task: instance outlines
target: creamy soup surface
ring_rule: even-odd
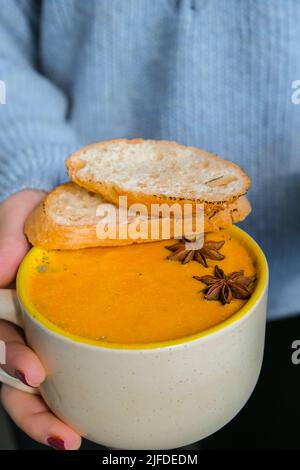
[[[246,246],[225,231],[215,234],[207,234],[206,240],[224,240],[226,244],[219,250],[226,258],[218,262],[207,258],[208,269],[195,261],[183,265],[179,262],[165,259],[171,253],[165,247],[174,243],[172,240],[113,248],[94,248],[75,251],[43,251],[33,262],[28,273],[26,289],[31,303],[38,312],[52,323],[69,333],[92,340],[127,344],[156,342],[176,339],[200,332],[225,320],[239,310],[248,300],[233,299],[230,304],[223,305],[220,301],[209,301],[204,298],[204,284],[194,279],[193,275],[202,276],[213,273],[216,263],[226,274],[243,269],[246,276],[253,276],[255,272],[255,261]]]

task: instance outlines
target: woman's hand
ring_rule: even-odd
[[[1,395],[2,404],[15,423],[34,440],[57,449],[75,450],[79,448],[81,443],[81,437],[57,418],[49,409],[41,397],[23,392],[2,384]],[[23,226],[27,216],[33,208],[44,196],[44,192],[33,190],[24,190],[11,196],[0,205],[0,288],[8,285],[14,280],[18,267],[29,247],[23,232]],[[7,363],[3,368],[6,372],[33,387],[37,387],[45,380],[45,372],[37,356],[26,346],[22,332],[19,328],[6,321],[0,321],[0,339],[6,343],[6,357]]]

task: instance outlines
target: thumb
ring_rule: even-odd
[[[35,190],[25,190],[17,193],[6,199],[0,206],[0,287],[6,286],[14,280],[18,267],[23,258],[29,249],[29,245],[23,231],[24,222],[31,211],[40,201],[44,196],[43,192]]]

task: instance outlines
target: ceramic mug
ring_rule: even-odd
[[[13,291],[1,291],[0,318],[9,320],[24,328],[27,342],[39,357],[45,368],[47,377],[38,391],[53,412],[84,437],[111,448],[128,449],[164,449],[177,448],[205,438],[229,422],[239,411],[247,401],[253,390],[258,379],[263,356],[268,283],[268,269],[265,256],[255,241],[239,228],[234,227],[230,230],[234,236],[239,238],[251,251],[256,261],[258,280],[251,298],[236,314],[214,327],[192,336],[156,344],[98,346],[59,331],[34,317],[27,304],[24,280],[35,249],[31,250],[22,263],[17,276],[17,297]],[[37,392],[0,370],[0,381],[31,393]]]

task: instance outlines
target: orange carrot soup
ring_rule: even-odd
[[[256,273],[254,258],[244,244],[227,231],[222,231],[216,234],[208,234],[205,238],[204,251],[189,256],[187,251],[181,254],[179,244],[173,240],[110,248],[93,248],[74,251],[47,251],[39,250],[29,269],[25,287],[33,309],[53,324],[68,333],[95,341],[127,344],[156,342],[172,340],[195,334],[226,320],[240,309],[247,301],[251,280],[255,283],[254,277]],[[225,282],[222,274],[231,281]],[[232,272],[239,273],[230,278]],[[208,242],[221,242],[216,244]]]

